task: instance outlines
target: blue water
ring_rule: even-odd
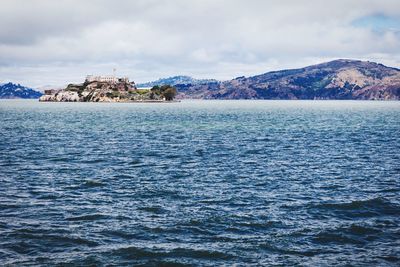
[[[189,101],[165,104],[103,103],[40,103],[36,101],[9,100],[0,102],[0,263],[4,265],[121,266],[126,265],[166,266],[187,265],[213,266],[218,265],[308,265],[312,266],[353,265],[400,265],[400,102],[330,101]]]

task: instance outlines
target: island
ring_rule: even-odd
[[[59,90],[52,89],[50,90],[45,90],[43,95],[39,98],[39,101],[46,102],[48,101],[53,102],[170,102],[174,101],[177,91],[175,87],[170,85],[154,86],[151,88],[137,88],[134,82],[130,82],[128,77],[115,77],[115,75],[105,76],[98,76],[88,75],[83,83],[79,84],[69,84],[65,89]]]

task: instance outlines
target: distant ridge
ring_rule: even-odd
[[[17,98],[28,99],[34,99],[39,98],[43,94],[31,88],[26,87],[19,84],[15,84],[10,82],[8,83],[0,84],[0,99],[13,99]]]
[[[136,85],[139,87],[152,87],[157,85],[160,86],[165,85],[169,85],[174,86],[180,84],[189,85],[187,84],[195,85],[211,83],[217,82],[217,80],[211,79],[196,79],[189,76],[184,76],[180,75],[182,76],[176,76],[165,78],[161,78],[155,81],[148,82],[144,83],[140,83]]]
[[[373,100],[400,100],[400,69],[389,67],[374,62],[346,59],[339,59],[298,69],[293,69],[274,71],[250,77],[239,77],[228,81],[199,84],[190,84],[176,85],[179,93],[179,98],[210,99],[350,99]]]

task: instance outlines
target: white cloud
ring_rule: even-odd
[[[348,0],[328,1],[310,0],[274,1],[252,0],[197,0],[189,1],[183,0],[99,1],[3,0],[0,12],[0,81],[11,80],[29,85],[60,84],[77,81],[89,73],[106,73],[116,66],[120,75],[125,74],[137,81],[145,81],[171,75],[185,74],[205,78],[229,79],[237,76],[257,74],[276,69],[298,67],[336,58],[356,58],[373,60],[400,68],[400,38],[399,29],[393,28],[393,21],[400,21],[400,2],[389,0],[376,1],[370,0]],[[392,18],[390,28],[380,25],[380,32],[366,26],[354,25],[354,21],[376,15]]]

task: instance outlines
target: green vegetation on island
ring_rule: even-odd
[[[154,99],[161,96],[163,98],[167,101],[172,101],[175,97],[177,93],[176,87],[168,85],[157,86],[158,85],[154,86],[150,89],[150,99]]]
[[[137,88],[134,82],[129,82],[128,78],[116,78],[112,76],[107,76],[103,77],[99,76],[88,76],[83,84],[69,84],[64,90],[46,90],[44,95],[38,100],[43,101],[68,102],[160,102],[173,101],[177,93],[176,88],[170,85],[156,86],[152,88]]]

